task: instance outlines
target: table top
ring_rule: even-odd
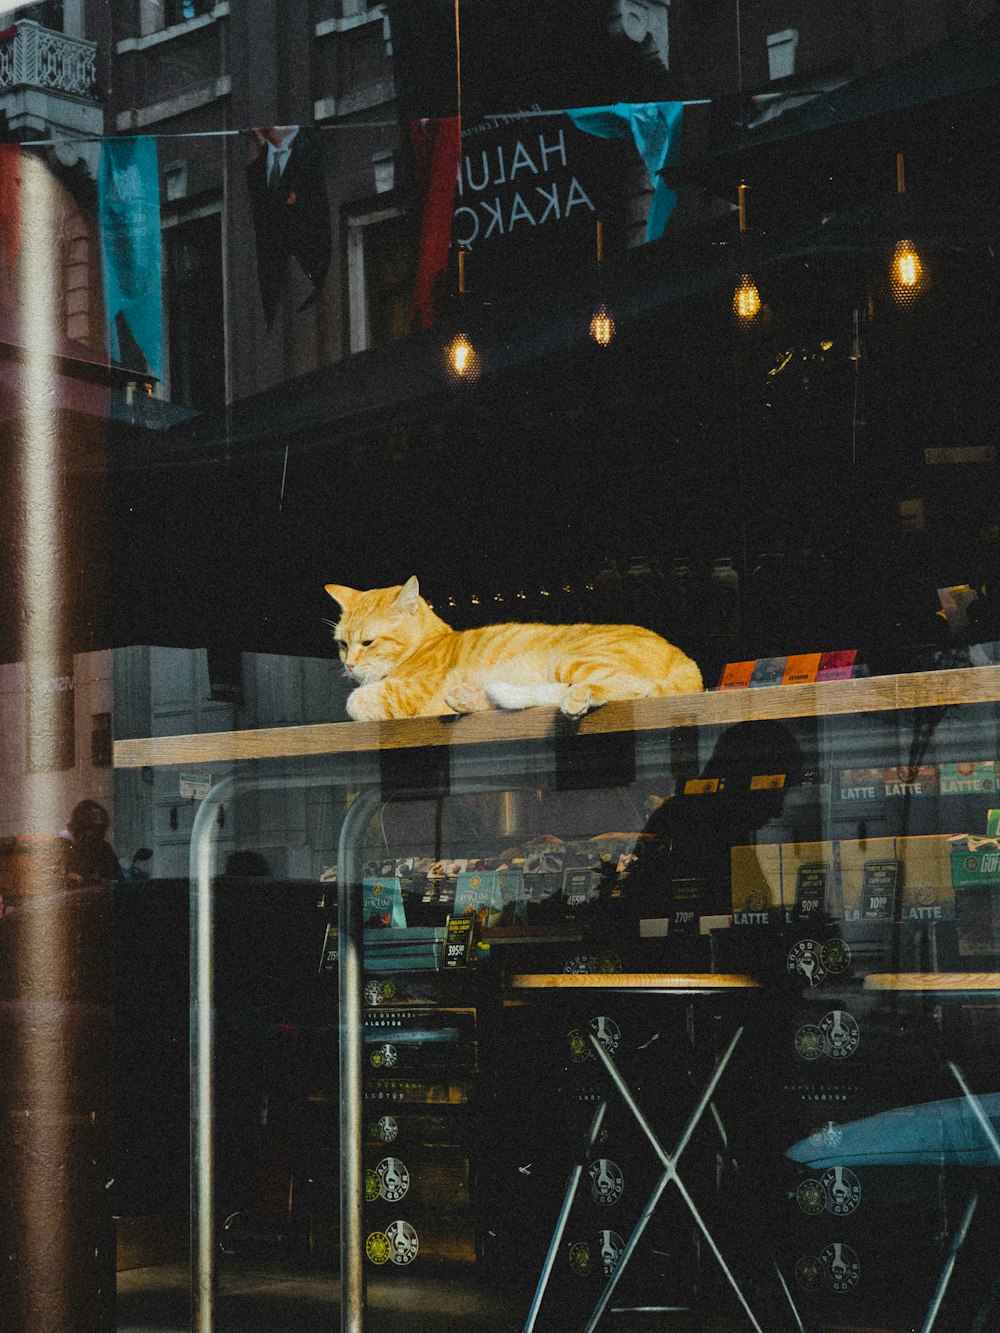
[[[508,988],[518,990],[605,990],[668,993],[696,993],[743,989],[759,989],[762,983],[749,976],[738,974],[698,973],[526,973],[512,975],[507,982]]]
[[[881,991],[946,993],[953,992],[1000,992],[1000,973],[990,972],[937,972],[933,973],[913,972],[909,973],[890,973],[870,974],[864,978],[864,989]]]

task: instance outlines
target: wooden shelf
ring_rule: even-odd
[[[882,991],[929,992],[1000,992],[1000,972],[943,972],[939,973],[893,973],[869,974],[864,981],[864,989]]]
[[[587,736],[705,726],[727,726],[738,722],[858,714],[1000,701],[1000,666],[986,666],[848,680],[696,694],[608,705],[573,723],[550,708],[383,722],[342,722],[187,735],[117,740],[114,744],[114,763],[117,768],[184,766],[232,761],[375,752],[380,750],[549,740],[574,735]]]
[[[592,974],[568,973],[524,973],[511,976],[506,983],[510,989],[553,990],[611,990],[666,991],[687,993],[737,989],[760,989],[763,983],[749,976],[738,974],[704,973],[694,974],[670,973],[622,973]]]

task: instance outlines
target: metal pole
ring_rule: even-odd
[[[213,839],[218,809],[235,784],[234,777],[226,777],[212,787],[199,806],[192,827],[190,859],[189,994],[190,1022],[190,1088],[191,1326],[195,1333],[212,1333],[215,1283],[214,1212],[214,1096],[213,1075],[214,1053],[213,1012],[214,991],[212,882],[214,853]]]
[[[363,1186],[362,1148],[363,964],[362,866],[361,841],[365,828],[382,799],[379,787],[359,793],[342,822],[337,864],[338,886],[339,1071],[340,1089],[340,1229],[341,1333],[363,1333],[365,1312]]]
[[[607,1108],[607,1100],[602,1100],[595,1110],[580,1159],[574,1166],[569,1179],[563,1202],[550,1243],[533,1299],[522,1333],[532,1333],[550,1276],[556,1260],[573,1202],[590,1152],[597,1141]]]

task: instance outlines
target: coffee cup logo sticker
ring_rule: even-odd
[[[389,1043],[385,1043],[370,1053],[370,1064],[376,1068],[392,1068],[398,1063],[398,1052],[396,1047]]]
[[[595,1203],[602,1206],[610,1206],[615,1204],[621,1199],[624,1189],[624,1179],[621,1170],[613,1160],[606,1158],[599,1158],[592,1163],[589,1170],[592,1198]]]
[[[859,1205],[861,1197],[861,1184],[856,1174],[847,1167],[838,1166],[827,1169],[822,1176],[820,1182],[825,1197],[827,1210],[837,1216],[846,1216],[854,1212]]]
[[[832,1010],[824,1016],[819,1025],[824,1041],[824,1054],[832,1059],[841,1060],[851,1057],[857,1049],[860,1039],[860,1028],[853,1016],[847,1010]]]
[[[860,1262],[854,1250],[846,1244],[836,1242],[824,1247],[819,1256],[824,1285],[834,1292],[843,1293],[850,1291],[857,1285],[860,1277]]]
[[[843,1130],[835,1121],[828,1121],[811,1131],[809,1135],[810,1142],[815,1146],[830,1149],[839,1148],[843,1137]]]
[[[589,1028],[590,1034],[597,1039],[608,1055],[614,1055],[619,1048],[621,1041],[621,1030],[615,1020],[607,1016],[597,1016],[590,1021]],[[593,1055],[592,1049],[588,1046],[588,1054]]]
[[[411,1224],[402,1220],[396,1220],[386,1228],[386,1234],[390,1247],[390,1253],[389,1257],[392,1263],[399,1266],[404,1266],[413,1262],[417,1255],[419,1245],[417,1232]]]
[[[405,1165],[400,1159],[393,1157],[388,1157],[381,1160],[376,1168],[376,1172],[379,1183],[380,1194],[382,1198],[389,1202],[397,1202],[405,1196],[408,1190],[410,1181],[409,1173]]]
[[[613,1274],[617,1266],[624,1248],[624,1241],[618,1233],[612,1230],[602,1230],[599,1234],[599,1249],[604,1277],[608,1278]]]
[[[398,1135],[399,1129],[398,1123],[393,1116],[385,1115],[378,1119],[371,1128],[370,1135],[383,1143],[389,1143],[394,1141]]]
[[[787,969],[790,974],[799,976],[806,980],[810,986],[818,986],[826,977],[826,970],[821,961],[821,947],[817,941],[810,939],[801,939],[794,944],[787,955]]]

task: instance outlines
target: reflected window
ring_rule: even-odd
[[[166,14],[166,24],[171,25],[181,23],[210,12],[213,6],[214,0],[168,0],[165,6]]]
[[[362,351],[405,336],[410,332],[413,265],[407,222],[399,209],[388,208],[349,218],[347,226],[347,253],[350,311],[350,351]]]
[[[223,405],[225,397],[224,318],[222,276],[221,221],[219,212],[183,222],[164,231],[164,247],[167,272],[167,314],[170,382],[169,395],[172,402],[193,408],[209,409]]]
[[[15,0],[0,0],[0,26],[24,20],[36,22],[41,26],[52,31],[62,32],[64,27],[64,9],[63,0],[35,0],[29,3],[19,3]]]

